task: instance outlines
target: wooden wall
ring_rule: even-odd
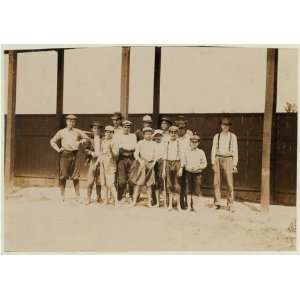
[[[230,117],[233,124],[232,129],[237,134],[239,143],[239,173],[235,178],[236,194],[240,199],[259,200],[261,172],[263,113],[250,113],[246,114],[184,114],[189,121],[188,127],[201,135],[201,147],[205,152],[209,161],[213,135],[219,130],[218,122],[223,115]],[[16,115],[16,140],[15,175],[19,184],[23,182],[30,183],[30,178],[43,179],[56,179],[58,172],[58,154],[49,146],[49,140],[58,129],[59,119],[54,115]],[[274,203],[282,203],[295,206],[296,200],[297,144],[297,114],[277,113],[276,118],[276,136],[272,158],[272,172],[273,190],[275,194]],[[90,121],[97,120],[104,124],[110,124],[110,115],[87,115],[78,115],[79,119],[78,127],[89,131]],[[213,176],[210,164],[203,174],[203,182],[204,194],[212,195],[212,182]],[[129,115],[129,119],[134,122],[134,131],[141,126],[142,114]],[[83,167],[82,177],[84,180],[86,173],[86,167]],[[177,116],[173,114],[165,114],[174,120]]]

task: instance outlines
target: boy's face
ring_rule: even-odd
[[[112,122],[114,127],[120,127],[121,125],[121,121],[122,123],[121,119],[113,119]]]
[[[169,131],[170,138],[171,140],[175,140],[177,137],[177,133],[178,135],[177,131],[176,131],[170,130],[172,131]]]
[[[190,144],[192,150],[196,149],[196,147],[197,149],[199,145],[199,141],[191,141]]]
[[[180,127],[182,128],[179,128],[178,134],[180,137],[184,136],[184,135],[186,132],[186,128],[184,127]]]
[[[229,130],[229,125],[225,124],[221,124],[221,130],[224,132],[228,132]]]
[[[104,134],[106,139],[111,139],[113,135],[113,132],[111,131],[105,131],[105,133]]]
[[[152,132],[151,131],[148,131],[144,132],[144,139],[148,141],[151,140],[152,134]]]
[[[162,139],[162,136],[161,135],[157,135],[153,138],[156,143],[161,143]]]
[[[123,126],[123,132],[124,134],[128,134],[130,131],[131,126],[130,125],[127,125]]]
[[[163,120],[161,123],[161,129],[164,131],[168,130],[168,129],[170,126],[169,122]]]
[[[66,122],[67,127],[70,128],[74,128],[76,124],[76,120],[71,119],[67,119]]]
[[[92,133],[99,135],[100,133],[100,128],[97,126],[92,126]]]

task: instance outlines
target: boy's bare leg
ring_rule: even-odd
[[[135,184],[132,198],[132,206],[135,206],[138,200],[140,192],[140,186],[136,185]]]
[[[152,186],[148,187],[147,185],[147,193],[148,203],[148,207],[152,207]]]
[[[168,210],[172,210],[173,206],[173,200],[174,194],[172,193],[168,194],[167,193],[168,203]]]
[[[155,207],[159,207],[160,201],[160,192],[158,188],[156,191],[155,189],[156,202]]]
[[[189,212],[192,208],[192,195],[188,194],[187,197],[187,209]]]
[[[108,191],[108,195],[109,193],[114,203],[114,204],[116,208],[119,204],[117,192],[116,188],[114,184],[113,184],[109,187]]]
[[[175,201],[177,206],[178,211],[182,211],[181,205],[180,202],[180,194],[176,194],[178,193],[174,194]]]
[[[108,203],[108,191],[107,186],[103,185],[101,190],[103,201],[103,202],[106,206]]]

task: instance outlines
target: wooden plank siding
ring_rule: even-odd
[[[220,114],[212,113],[210,114],[185,114],[190,129],[199,133],[201,137],[201,148],[205,151],[209,164],[203,175],[203,191],[205,195],[212,195],[212,189],[213,175],[210,164],[210,153],[213,135],[219,130],[218,122],[222,116],[230,117],[233,123],[232,130],[238,135],[239,149],[239,163],[238,167],[239,173],[235,176],[236,196],[241,199],[259,202],[260,194],[262,154],[263,113]],[[22,182],[28,184],[32,182],[45,184],[49,178],[49,185],[53,185],[58,169],[58,154],[49,146],[49,140],[58,128],[59,120],[55,115],[16,115],[15,175],[17,183],[22,184]],[[297,114],[276,113],[276,142],[272,163],[275,167],[273,190],[275,195],[272,203],[280,203],[294,206],[296,202],[297,144]],[[104,124],[109,124],[111,115],[97,115],[88,114],[84,115],[77,115],[79,119],[78,127],[85,130],[89,130],[91,121],[97,120]],[[129,119],[134,122],[133,131],[141,127],[142,114],[130,114]],[[176,119],[177,114],[162,114],[169,116],[172,120]],[[82,179],[85,179],[87,168],[83,166]],[[30,181],[30,177],[35,179]]]

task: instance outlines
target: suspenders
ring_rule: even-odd
[[[231,151],[231,147],[232,133],[230,132],[229,147],[229,153]],[[218,139],[217,148],[219,151],[219,145],[220,137],[220,133],[218,135]]]

